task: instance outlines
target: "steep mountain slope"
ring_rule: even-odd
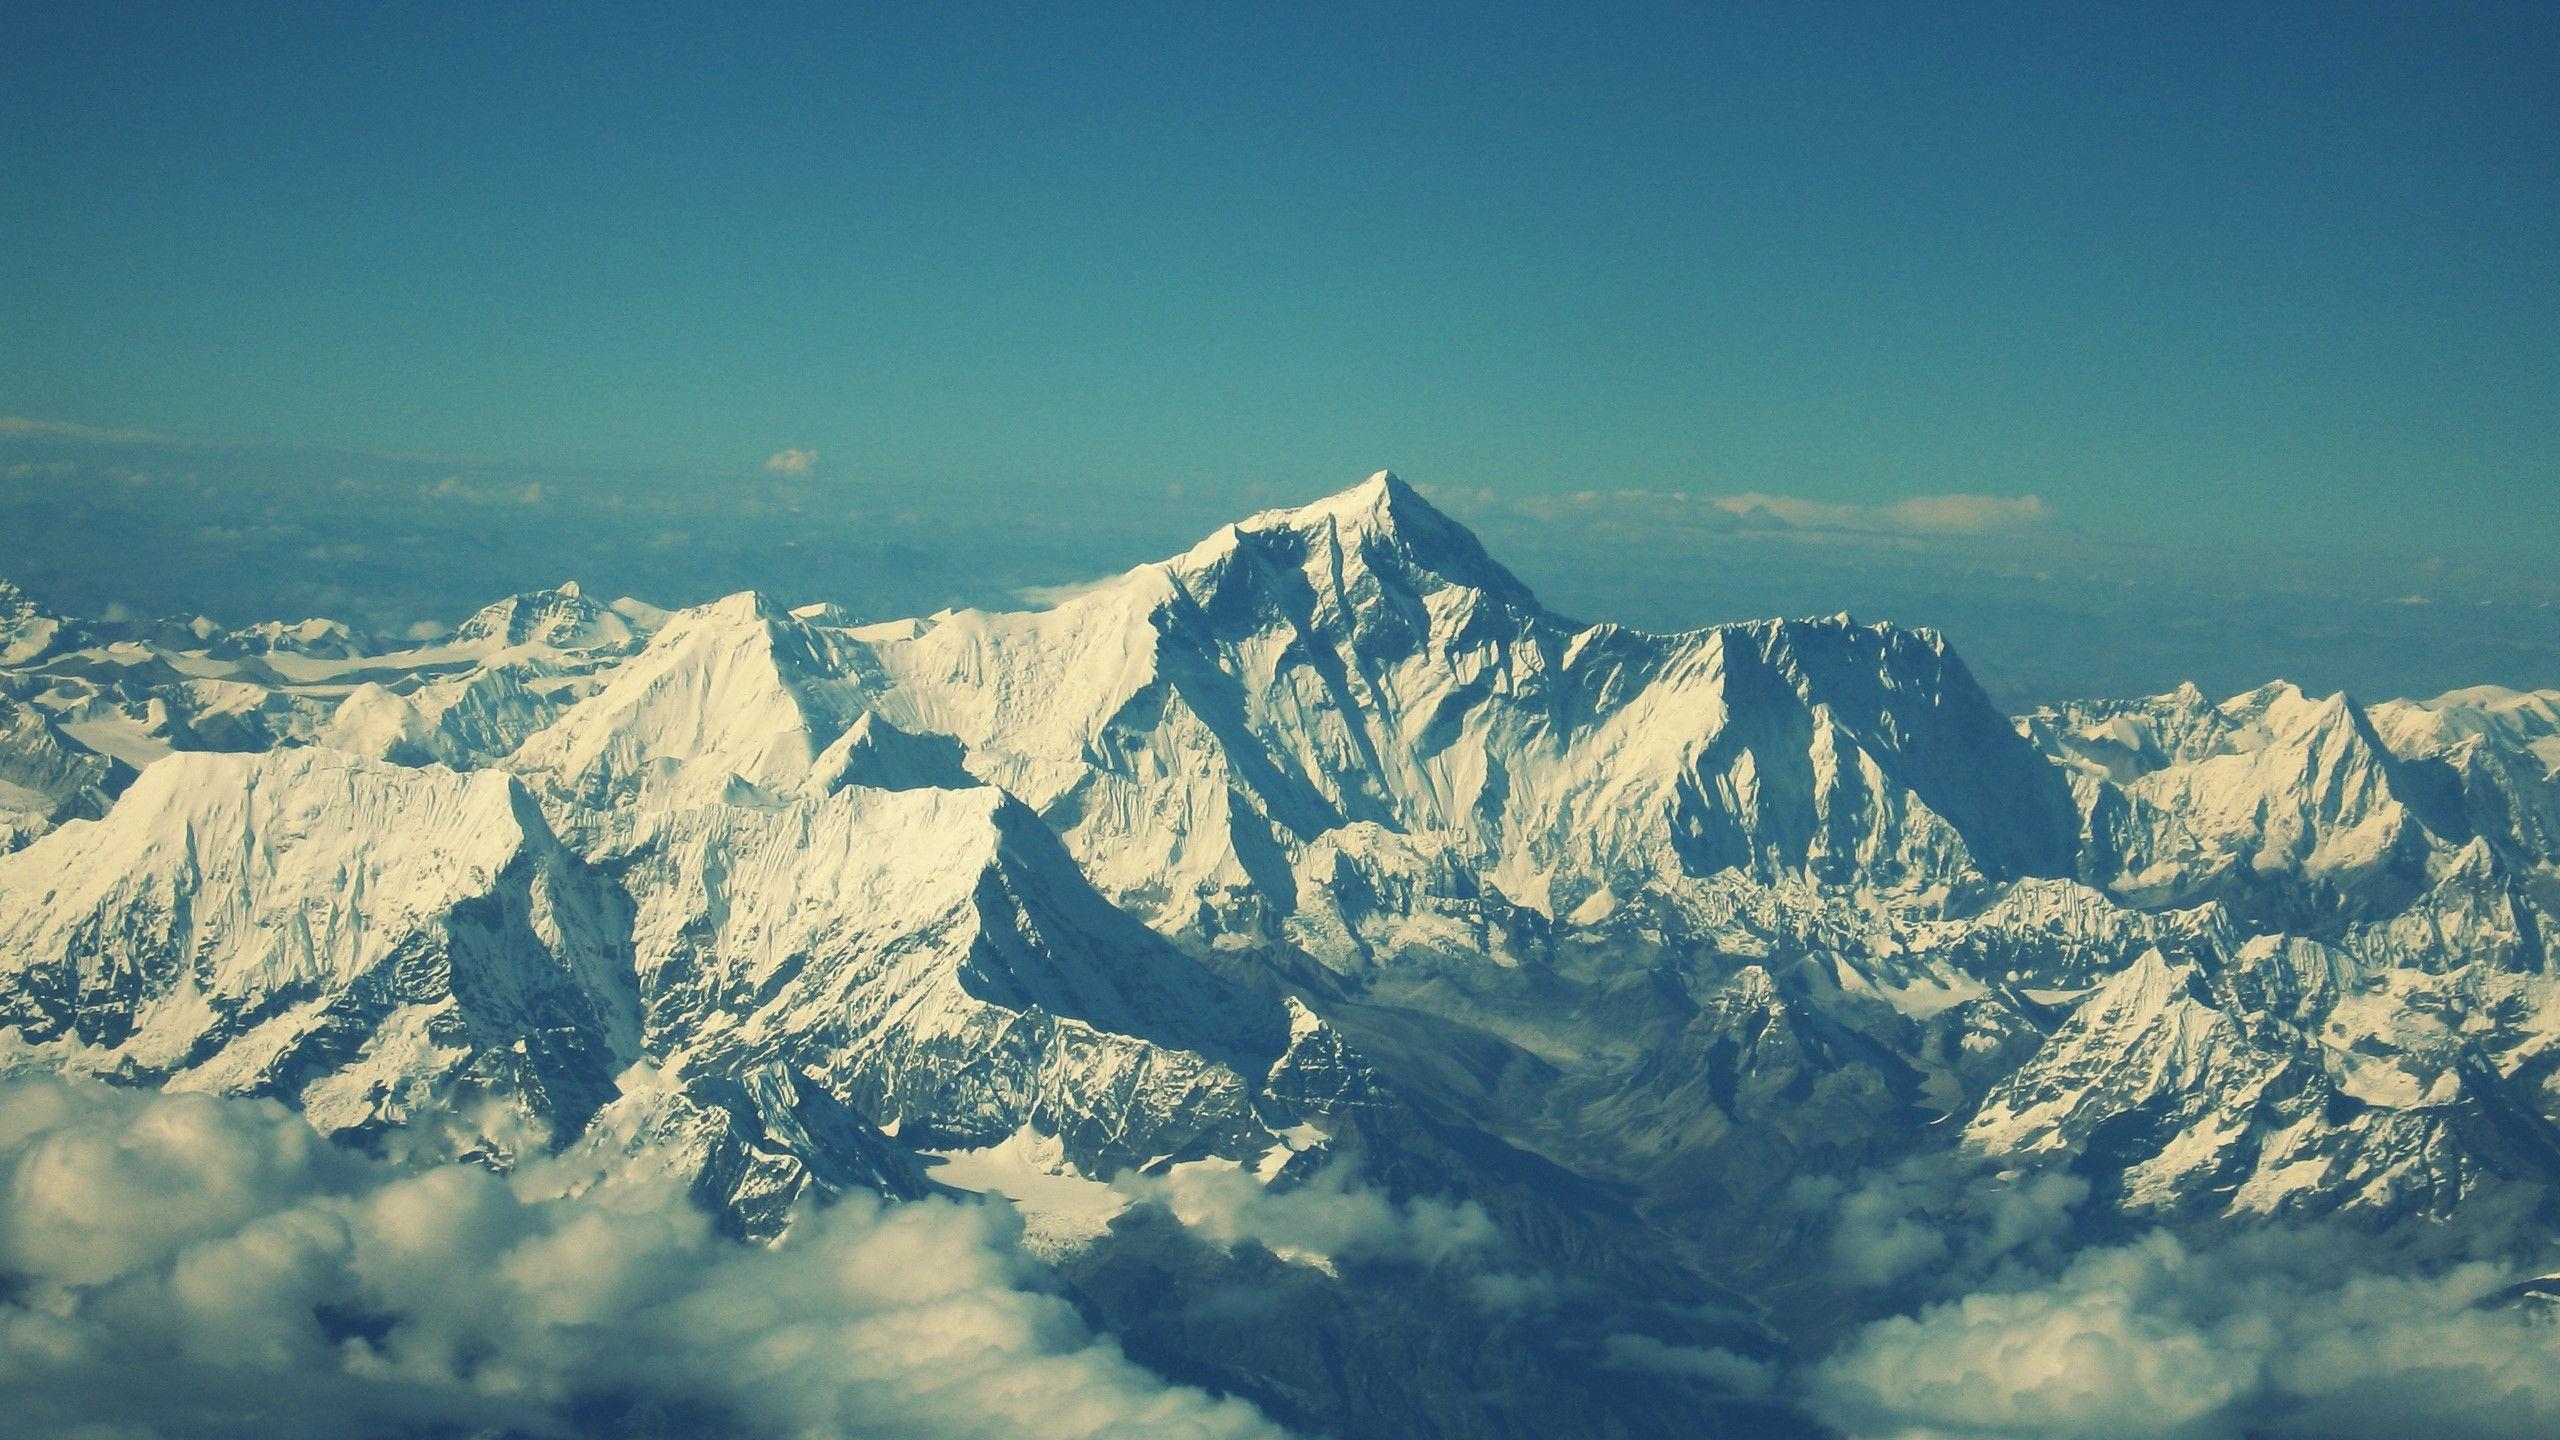
[[[43,711],[0,693],[0,855],[14,850],[70,819],[95,818],[104,814],[119,776],[115,762],[77,745],[59,732]]]
[[[1142,567],[1045,613],[956,612],[891,627],[828,628],[746,595],[679,616],[601,691],[524,745],[511,763],[571,804],[661,792],[684,804],[736,779],[777,796],[823,786],[818,759],[865,715],[909,735],[947,737],[970,772],[1019,796],[1050,820],[1097,885],[1171,934],[1273,938],[1306,899],[1294,869],[1323,838],[1359,824],[1453,851],[1511,901],[1559,915],[1629,877],[1802,874],[1904,890],[2071,870],[2074,838],[2067,788],[1994,710],[1936,636],[1834,621],[1737,626],[1665,638],[1551,617],[1460,528],[1390,475],[1321,503],[1244,521],[1173,561]]]
[[[1037,817],[992,787],[890,791],[854,788],[771,808],[726,804],[646,813],[608,855],[638,904],[634,943],[652,1053],[681,1071],[731,1073],[786,1062],[856,1109],[922,1144],[988,1146],[1026,1127],[1064,1142],[1066,1157],[1099,1174],[1175,1156],[1260,1157],[1297,1118],[1261,1086],[1289,1046],[1288,1018],[1277,1003],[1229,987],[1094,894]]]
[[[1298,906],[1292,866],[1319,837],[1355,824],[1446,841],[1511,900],[1559,915],[1626,875],[1811,874],[1890,887],[1952,883],[1980,874],[2067,873],[2071,863],[2069,804],[2060,781],[2015,736],[1936,637],[1835,621],[1738,626],[1665,638],[1552,617],[1465,532],[1390,474],[1313,506],[1254,517],[1167,563],[1142,567],[1042,615],[950,615],[869,646],[882,689],[870,702],[904,727],[954,735],[977,771],[1047,814],[1105,889],[1170,931],[1266,931]]]
[[[615,670],[600,689],[525,741],[509,763],[573,807],[594,807],[635,798],[675,805],[715,798],[739,782],[777,795],[791,792],[806,782],[819,756],[860,713],[839,673],[849,658],[833,633],[805,624],[759,594],[742,594],[673,616],[640,654]]]
[[[150,766],[103,820],[75,822],[0,862],[0,1020],[29,1045],[81,1069],[186,1087],[288,1098],[326,1132],[364,1132],[452,1115],[466,1122],[481,1099],[501,1100],[527,1120],[573,1134],[611,1097],[613,1076],[638,1053],[617,901],[551,835],[522,789],[504,775],[398,768],[315,748],[258,756],[179,755]]]

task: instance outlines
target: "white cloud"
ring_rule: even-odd
[[[821,457],[815,449],[786,448],[765,459],[763,469],[771,473],[795,477],[803,477],[813,473]]]
[[[545,484],[538,480],[520,484],[498,477],[481,480],[471,480],[455,474],[448,474],[418,488],[423,499],[474,505],[514,505],[530,507],[541,505],[549,494]]]
[[[1401,1202],[1356,1181],[1349,1164],[1337,1162],[1294,1185],[1269,1186],[1241,1168],[1219,1161],[1176,1165],[1166,1176],[1125,1175],[1112,1184],[1135,1198],[1162,1204],[1189,1228],[1224,1246],[1253,1241],[1283,1258],[1330,1265],[1333,1260],[1372,1257],[1443,1263],[1481,1256],[1499,1246],[1501,1236],[1484,1210],[1473,1201],[1453,1202],[1423,1195]]]
[[[468,1166],[408,1169],[334,1148],[277,1105],[35,1080],[0,1083],[0,1269],[14,1278],[0,1305],[0,1380],[16,1435],[278,1436],[495,1430],[565,1435],[609,1429],[730,1436],[1163,1436],[1226,1440],[1277,1435],[1249,1406],[1163,1383],[1096,1338],[1019,1250],[1011,1213],[982,1204],[850,1202],[801,1214],[785,1239],[769,1249],[726,1241],[673,1190],[619,1182],[570,1200],[545,1197],[541,1170],[511,1182]]]
[[[2238,1440],[2242,1435],[2371,1440],[2412,1435],[2489,1437],[2560,1433],[2560,1331],[2547,1311],[2516,1309],[2490,1300],[2509,1277],[2497,1267],[2474,1262],[2431,1275],[2324,1275],[2356,1245],[2340,1236],[2311,1236],[2259,1253],[2198,1253],[2163,1233],[2130,1244],[2084,1252],[2048,1282],[2011,1275],[1991,1287],[1863,1328],[1807,1376],[1806,1393],[1815,1411],[1853,1437],[1926,1436],[1957,1440],[2036,1436],[2064,1440]]]
[[[2255,1384],[2253,1363],[2180,1318],[2151,1313],[2140,1306],[2139,1282],[2158,1257],[2122,1250],[2086,1259],[2059,1287],[2016,1294],[1983,1294],[1870,1326],[1823,1366],[1817,1377],[1817,1400],[1827,1417],[1855,1434],[1932,1433],[1950,1436],[2050,1436],[2063,1440],[2187,1435]]]
[[[1011,593],[1022,603],[1041,609],[1053,608],[1109,587],[1123,577],[1124,572],[1089,579],[1053,584],[1035,584],[1016,587]]]
[[[1906,1164],[1861,1175],[1852,1185],[1830,1177],[1802,1177],[1788,1188],[1789,1200],[1811,1218],[1829,1223],[1828,1256],[1835,1276],[1861,1288],[1884,1288],[1924,1272],[1960,1278],[1975,1276],[2021,1252],[2050,1256],[2069,1234],[2072,1212],[2090,1193],[2086,1181],[2057,1172],[2002,1179],[1924,1156]]]
[[[1913,496],[1882,505],[1842,504],[1760,492],[1746,492],[1732,495],[1702,497],[1702,502],[1741,519],[1812,531],[1932,535],[1978,535],[2039,527],[2052,519],[2051,509],[2037,495],[2007,496],[1962,493]]]

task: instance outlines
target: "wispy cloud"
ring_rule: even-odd
[[[75,443],[165,445],[180,443],[171,437],[143,430],[87,426],[75,423],[11,416],[0,416],[0,438],[62,441]]]
[[[1015,587],[1010,593],[1023,604],[1039,609],[1050,609],[1105,589],[1122,579],[1125,572],[1054,584],[1032,584]]]
[[[820,459],[819,452],[813,449],[797,448],[786,448],[768,457],[762,468],[771,473],[795,477],[807,476],[815,471]]]
[[[2007,496],[1959,493],[1914,496],[1877,506],[1831,503],[1757,492],[1707,498],[1705,502],[1747,520],[1764,519],[1799,529],[1902,534],[1979,535],[2042,527],[2054,519],[2054,510],[2036,495]]]
[[[1757,532],[1813,536],[1970,537],[2028,532],[2050,526],[2058,519],[2055,508],[2035,494],[2009,496],[1964,492],[1910,496],[1880,504],[1853,504],[1757,491],[1717,493],[1631,489],[1593,489],[1525,495],[1470,489],[1433,491],[1434,496],[1473,513],[1507,512],[1542,521],[1668,525],[1726,533]]]

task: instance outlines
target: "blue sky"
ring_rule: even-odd
[[[815,452],[800,482],[830,515],[905,513],[948,491],[1093,535],[1089,564],[1121,563],[1175,521],[1323,491],[1383,464],[1497,517],[1527,508],[1553,584],[1659,620],[1795,608],[1803,572],[1895,608],[2034,607],[1968,580],[1987,564],[2175,570],[2238,592],[2351,569],[2373,601],[2403,598],[2400,567],[2433,564],[2442,604],[2537,593],[2560,544],[2560,16],[2549,6],[1059,7],[764,8],[751,16],[644,7],[12,6],[0,100],[0,415],[232,445],[218,469],[247,483],[258,450],[451,457],[491,472],[586,474],[657,507],[719,506],[785,449]],[[1764,606],[1729,582],[1691,595],[1669,548],[1644,593],[1576,580],[1607,551],[1571,552],[1596,500],[1559,526],[1556,496],[1712,497],[1760,493],[1820,508],[1869,540],[1921,496],[2037,497],[2032,523],[1903,527],[1881,591],[1867,564],[1771,565]],[[76,534],[0,543],[0,564],[81,571]],[[292,460],[258,481],[290,504]]]

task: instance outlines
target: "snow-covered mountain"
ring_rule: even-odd
[[[674,613],[563,588],[502,599],[440,638],[391,641],[332,623],[79,622],[0,588],[0,1061],[285,1099],[334,1135],[506,1162],[525,1147],[682,1176],[742,1234],[773,1235],[804,1193],[922,1194],[944,1175],[1107,1218],[1103,1181],[1240,1173],[1284,1192],[1338,1161],[1484,1211],[1537,1262],[1618,1287],[1644,1267],[1749,1282],[1808,1242],[1787,1197],[1914,1158],[2087,1178],[2114,1212],[2209,1226],[2331,1214],[2377,1229],[2535,1203],[2560,1174],[2560,985],[2550,974],[2560,890],[2560,696],[2478,691],[2370,706],[2276,684],[2216,703],[2193,689],[2002,716],[1939,635],[1836,617],[1653,635],[1556,616],[1421,493],[1385,474],[1310,506],[1261,514],[1042,610],[865,621],[747,593]]]
[[[400,768],[313,746],[256,755],[182,753],[149,766],[102,820],[77,822],[0,861],[0,1008],[21,1050],[72,1068],[181,1087],[288,1097],[328,1134],[460,1121],[492,1097],[570,1136],[613,1097],[613,1076],[638,1056],[639,1023],[619,898],[554,838],[521,786],[503,773]]]

